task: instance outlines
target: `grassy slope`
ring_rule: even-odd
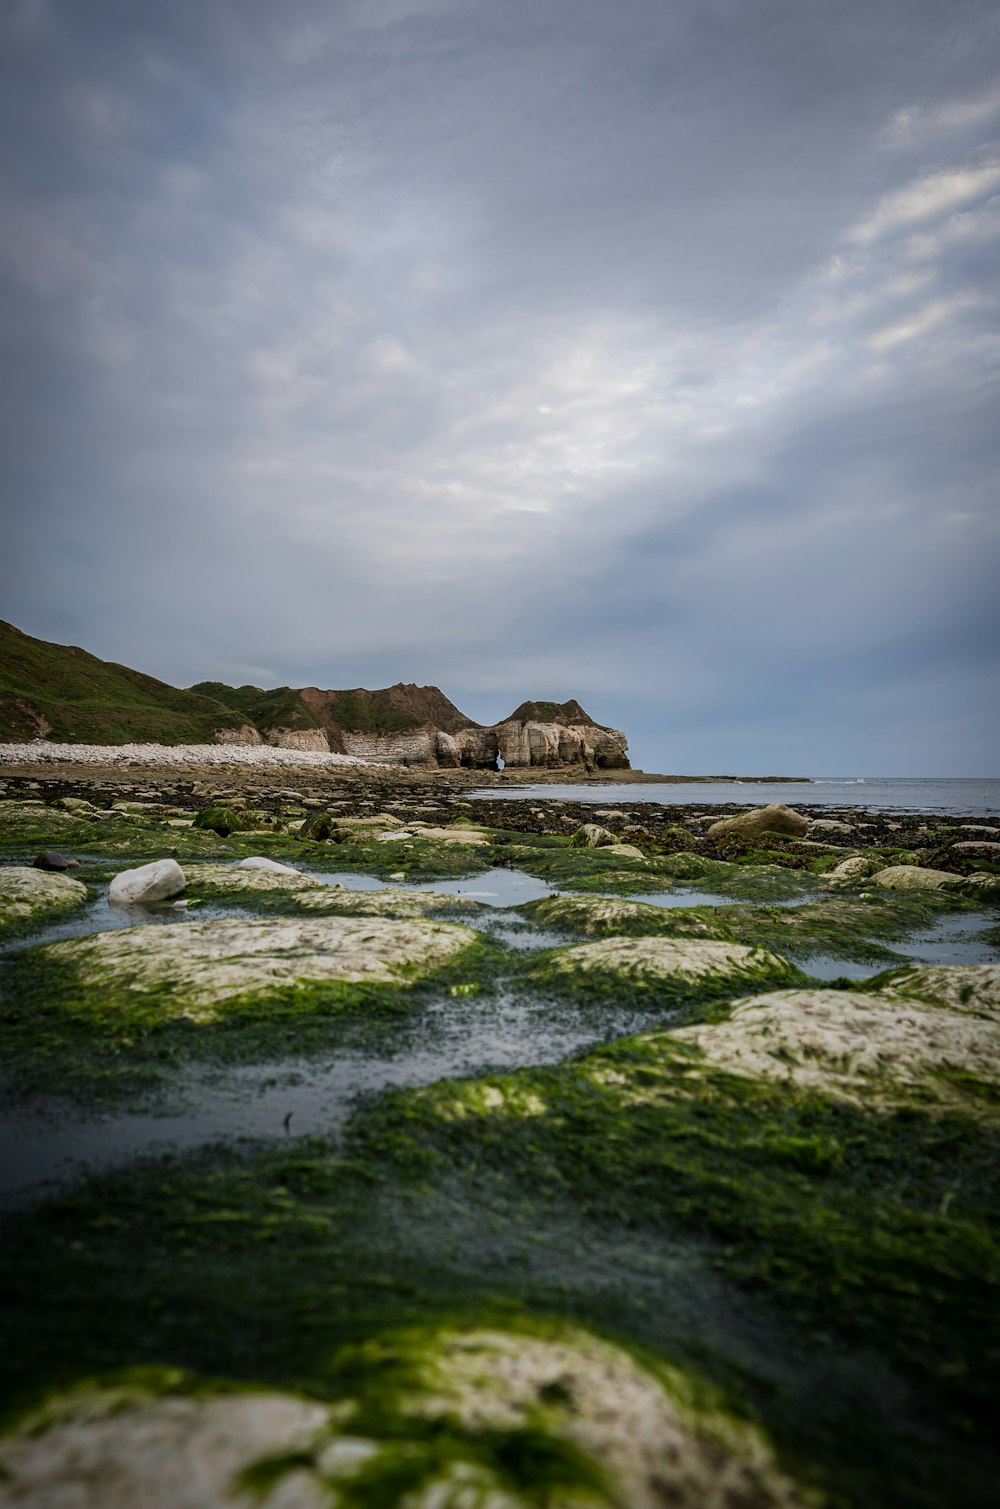
[[[265,691],[251,685],[233,687],[220,682],[206,681],[193,685],[191,692],[213,699],[241,715],[243,719],[261,730],[278,727],[300,730],[322,727],[320,721],[295,688],[281,687]]]
[[[240,727],[246,720],[239,714],[206,697],[178,689],[126,667],[103,661],[81,649],[53,644],[25,635],[7,623],[0,625],[0,742],[17,742],[45,735],[53,739],[110,744],[138,741],[168,744],[212,742],[216,730]]]

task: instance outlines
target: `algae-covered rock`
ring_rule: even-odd
[[[973,1114],[987,1108],[1000,1086],[1000,1021],[947,1006],[949,988],[927,978],[922,983],[924,990],[939,989],[939,1004],[932,1005],[898,990],[857,992],[822,989],[781,990],[736,1002],[727,1021],[680,1028],[669,1037],[697,1048],[714,1067],[754,1079],[774,1079],[866,1106],[958,1104]],[[946,975],[948,967],[940,967],[933,976]],[[995,1000],[996,980],[989,987]]]
[[[421,1344],[420,1335],[403,1339],[400,1348],[415,1384],[403,1399],[403,1413],[418,1419],[442,1422],[474,1437],[535,1429],[579,1452],[579,1483],[568,1480],[560,1493],[537,1498],[529,1474],[522,1493],[481,1502],[499,1505],[626,1506],[630,1509],[723,1509],[738,1504],[770,1509],[802,1503],[792,1483],[780,1472],[764,1435],[705,1403],[699,1403],[680,1371],[661,1366],[655,1373],[620,1348],[575,1326],[563,1325],[536,1334],[491,1328],[443,1332]],[[415,1502],[429,1506],[448,1499],[416,1498]]]
[[[414,835],[422,840],[449,844],[472,845],[488,845],[491,841],[487,832],[481,828],[465,824],[442,827],[418,823],[410,825]]]
[[[959,1011],[993,1013],[1000,1012],[1000,964],[920,966],[898,970],[877,977],[881,989],[896,996],[911,998]]]
[[[179,895],[185,889],[186,881],[184,871],[174,858],[165,858],[121,872],[113,878],[108,887],[108,898],[114,905],[124,906],[150,904]]]
[[[33,925],[39,925],[82,905],[87,900],[87,889],[82,883],[63,874],[22,866],[0,866],[0,936],[23,931]]]
[[[772,803],[760,808],[715,822],[708,828],[708,836],[717,840],[723,838],[753,839],[765,833],[770,832],[799,837],[805,836],[809,827],[809,819],[782,803]]]
[[[193,820],[192,826],[197,829],[213,831],[221,837],[225,837],[242,830],[246,822],[246,817],[243,812],[229,806],[212,806],[198,812]]]
[[[240,1477],[262,1459],[306,1455],[329,1420],[329,1407],[295,1395],[266,1390],[211,1394],[191,1380],[188,1393],[177,1387],[160,1395],[148,1386],[81,1387],[54,1398],[0,1441],[0,1503],[21,1509],[50,1509],[57,1504],[76,1509],[226,1509],[247,1509],[254,1504],[284,1509],[327,1509],[331,1501],[314,1467],[282,1476],[281,1492],[257,1494]]]
[[[188,868],[188,876],[191,887],[196,891],[211,894],[273,892],[293,892],[321,888],[321,882],[290,867],[266,862],[251,865],[244,862],[237,864],[202,864]]]
[[[824,874],[822,885],[837,888],[863,880],[872,875],[880,868],[888,868],[876,859],[869,856],[855,855],[844,860]]]
[[[39,952],[70,968],[86,991],[104,990],[109,1003],[153,997],[165,1016],[192,1016],[198,1020],[213,1020],[221,1003],[241,997],[323,981],[404,985],[446,963],[476,940],[471,931],[453,924],[333,916],[266,920],[222,919],[167,927],[148,925],[69,940],[47,946]]]
[[[611,938],[554,952],[547,967],[564,976],[604,976],[633,986],[738,990],[751,981],[803,978],[800,973],[787,959],[766,950],[721,940],[650,938]]]
[[[717,937],[724,934],[724,929],[683,908],[666,908],[616,897],[557,895],[524,905],[518,910],[537,926],[593,934],[665,934],[696,937]]]
[[[955,873],[905,864],[892,866],[882,869],[874,876],[875,884],[890,889],[913,890],[931,890],[952,887],[961,879]]]
[[[608,830],[597,824],[588,823],[581,826],[571,835],[569,840],[570,846],[580,848],[599,848],[611,846],[616,843],[615,835]]]
[[[414,1509],[653,1509],[729,1509],[737,1503],[759,1509],[796,1509],[803,1501],[777,1464],[764,1434],[699,1401],[679,1370],[645,1367],[620,1348],[577,1328],[549,1326],[546,1335],[492,1329],[406,1334],[349,1349],[355,1377],[370,1372],[378,1379],[375,1409],[348,1396],[333,1405],[272,1388],[227,1389],[178,1372],[147,1370],[142,1381],[80,1387],[55,1396],[0,1437],[1,1502],[30,1509],[322,1509],[361,1504]]]
[[[469,897],[439,892],[421,892],[394,888],[372,891],[360,891],[338,886],[322,885],[317,888],[295,896],[296,908],[316,913],[380,917],[418,917],[440,910],[475,912],[483,910],[482,904]]]

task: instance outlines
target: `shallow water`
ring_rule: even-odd
[[[17,1204],[46,1194],[46,1181],[70,1182],[93,1169],[160,1152],[197,1147],[219,1139],[265,1138],[338,1133],[358,1096],[389,1088],[425,1085],[441,1078],[557,1062],[578,1050],[646,1028],[663,1014],[630,1010],[597,1020],[587,1012],[517,999],[504,993],[468,1000],[446,999],[394,1029],[384,1044],[363,1051],[341,1050],[327,1062],[291,1059],[249,1067],[187,1070],[172,1088],[168,1115],[149,1105],[112,1114],[70,1112],[54,1101],[34,1114],[0,1119],[0,1200]],[[523,952],[566,945],[566,936],[533,928],[511,908],[560,893],[559,887],[515,869],[497,868],[459,879],[419,882],[385,881],[361,872],[309,871],[327,884],[368,892],[394,888],[469,898],[490,909],[464,920],[505,945]],[[7,955],[36,944],[140,924],[176,925],[223,916],[255,916],[252,893],[239,906],[204,903],[190,908],[169,903],[146,909],[112,908],[103,892],[77,915],[6,947]],[[979,963],[996,961],[1000,953],[982,934],[996,922],[990,912],[944,915],[898,946],[900,962]],[[643,893],[628,899],[666,908],[733,905],[734,898],[680,886]],[[797,962],[813,978],[864,980],[886,968],[819,954]],[[794,898],[768,905],[794,906],[817,897],[811,889]],[[291,1112],[290,1131],[282,1124]]]
[[[532,784],[517,787],[478,789],[470,796],[490,800],[560,800],[601,805],[656,803],[710,807],[723,802],[753,807],[779,801],[794,807],[856,807],[863,810],[975,815],[1000,814],[1000,778],[967,778],[816,777],[804,782],[715,781],[682,783]]]
[[[167,1115],[152,1109],[116,1115],[74,1114],[55,1104],[46,1112],[0,1119],[0,1143],[5,1153],[0,1169],[0,1200],[11,1205],[46,1195],[45,1182],[68,1183],[98,1168],[124,1163],[136,1157],[196,1147],[221,1139],[337,1136],[360,1095],[387,1089],[427,1085],[441,1079],[559,1062],[577,1050],[642,1030],[662,1017],[662,1011],[619,1011],[600,1020],[551,1003],[525,1002],[503,992],[496,997],[440,1001],[416,1021],[396,1026],[383,1053],[340,1052],[327,1063],[291,1059],[239,1068],[188,1071],[172,1090],[172,1108]],[[282,1124],[291,1113],[289,1130]]]

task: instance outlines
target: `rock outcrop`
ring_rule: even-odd
[[[625,734],[595,722],[577,702],[523,702],[512,714],[494,725],[481,726],[461,712],[439,688],[400,682],[381,689],[262,688],[205,681],[183,691],[123,666],[103,661],[80,649],[34,639],[0,621],[0,742],[16,746],[50,734],[56,744],[108,746],[222,744],[239,748],[272,748],[394,764],[448,768],[584,768],[589,771],[629,768]]]

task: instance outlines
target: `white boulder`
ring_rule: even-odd
[[[115,905],[128,905],[147,904],[175,896],[184,890],[186,882],[184,873],[177,861],[171,858],[159,860],[122,872],[113,878],[108,889],[109,900]]]
[[[237,864],[234,868],[241,869],[255,869],[297,875],[301,873],[292,867],[272,860],[263,856],[250,856]]]

